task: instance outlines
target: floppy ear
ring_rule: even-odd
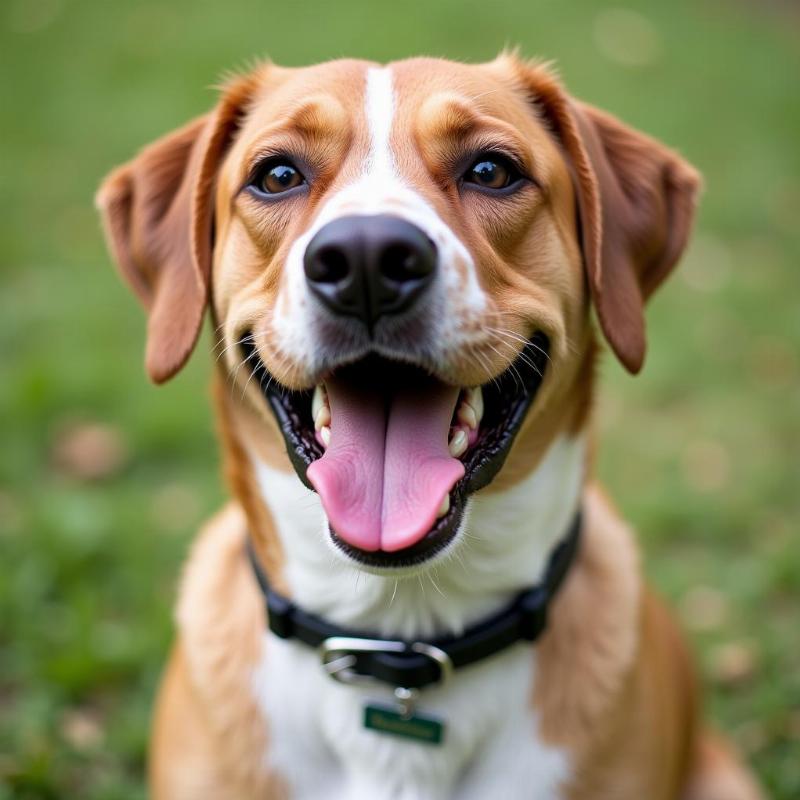
[[[148,315],[145,366],[150,377],[156,384],[168,380],[185,364],[197,340],[208,296],[213,242],[213,193],[218,166],[236,130],[254,88],[255,78],[241,78],[230,85],[214,110],[148,146],[133,160],[111,172],[104,180],[97,194],[96,202],[102,218],[109,248],[123,276],[146,308]]]
[[[571,166],[577,196],[584,261],[591,295],[604,336],[624,366],[632,373],[640,371],[646,348],[644,302],[675,266],[685,248],[692,225],[700,179],[696,170],[676,153],[651,138],[627,126],[614,117],[569,97],[556,79],[543,68],[515,63],[537,109],[559,142]]]

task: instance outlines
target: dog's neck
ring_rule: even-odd
[[[585,472],[585,437],[561,435],[552,442],[537,466],[527,477],[504,491],[475,495],[468,506],[463,530],[451,549],[412,577],[369,574],[349,565],[333,550],[319,496],[304,487],[295,474],[269,465],[252,448],[245,448],[257,490],[267,508],[283,552],[283,581],[297,604],[338,624],[374,631],[386,636],[411,638],[461,632],[464,627],[507,603],[514,593],[535,583],[542,575],[550,551],[565,534],[579,503]]]

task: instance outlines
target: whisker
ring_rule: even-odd
[[[232,388],[235,384],[238,373],[241,368],[245,364],[248,359],[244,358],[235,366],[233,370],[229,371],[228,375],[228,379]]]
[[[515,359],[520,361],[532,370],[541,378],[543,375],[538,365],[528,356],[524,353],[521,353],[512,348],[512,350],[516,357]],[[498,342],[499,345],[509,346],[508,343],[502,342]]]
[[[487,361],[482,353],[474,346],[470,346],[469,350],[470,354],[478,360],[487,373],[492,373],[491,363]],[[494,376],[489,379],[499,391],[500,385],[498,376]]]
[[[549,359],[549,354],[535,342],[519,335],[505,328],[501,329],[491,329],[497,332],[502,331],[506,334],[512,336],[525,343],[530,344]],[[513,319],[519,323],[518,315],[495,308],[494,308],[491,313],[498,318],[498,321],[502,323],[503,319]]]
[[[446,599],[444,594],[441,589],[437,583],[434,579],[432,573],[428,573],[428,576],[435,589],[442,597]]]
[[[492,89],[477,95],[472,98],[472,102],[481,98],[501,91],[500,89]]]
[[[249,376],[245,384],[241,396],[243,400],[249,385],[252,379],[258,370],[258,364],[255,364],[252,368]],[[245,363],[250,360],[253,356],[257,355],[257,351],[255,350],[245,359]]]
[[[486,330],[491,332],[519,342],[525,345],[530,345],[545,356],[550,361],[550,357],[546,350],[539,345],[534,341],[526,338],[514,332],[507,329],[503,329],[486,326]]]
[[[240,339],[229,344],[224,347],[215,358],[215,363],[218,363],[221,358],[232,348],[245,344],[248,340],[252,341],[253,337],[252,334],[248,334]],[[224,340],[220,340],[220,344],[222,344]]]
[[[522,393],[524,391],[524,382],[515,365],[512,361],[508,367],[511,371],[516,384]],[[506,359],[502,352],[495,347],[491,343],[487,343],[490,348],[502,358]]]
[[[537,364],[523,351],[517,351],[516,349],[511,343],[504,340],[497,340],[498,345],[507,347],[512,350],[516,359],[520,360],[534,371],[541,377],[543,377],[542,373]],[[502,335],[503,332],[488,328],[490,330],[497,334]],[[546,355],[547,355],[545,351],[540,348],[537,348]]]

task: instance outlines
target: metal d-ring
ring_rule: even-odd
[[[427,657],[433,661],[439,666],[440,672],[440,676],[439,685],[444,685],[451,679],[454,671],[454,665],[449,655],[443,650],[433,645],[423,642],[414,642],[411,646],[411,650]]]

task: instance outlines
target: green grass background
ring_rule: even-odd
[[[634,381],[606,357],[599,404],[600,474],[642,537],[648,573],[681,613],[693,640],[708,688],[709,712],[747,754],[775,798],[800,798],[800,458],[800,17],[793,3],[684,0],[624,4],[627,14],[590,0],[415,0],[397,3],[178,0],[146,3],[87,0],[3,0],[0,17],[0,553],[0,798],[141,798],[150,701],[172,632],[170,614],[178,568],[196,526],[223,498],[207,390],[210,357],[204,345],[181,377],[159,391],[148,385],[141,367],[144,318],[111,269],[92,206],[92,194],[102,175],[141,146],[211,106],[219,74],[267,54],[280,63],[301,64],[348,54],[381,60],[422,53],[472,60],[490,58],[505,44],[519,44],[525,54],[554,58],[572,91],[675,146],[703,171],[707,184],[693,246],[683,266],[650,305],[650,350],[644,374]],[[128,450],[120,468],[101,481],[84,481],[54,463],[53,452],[66,425],[99,421],[115,429]]]

